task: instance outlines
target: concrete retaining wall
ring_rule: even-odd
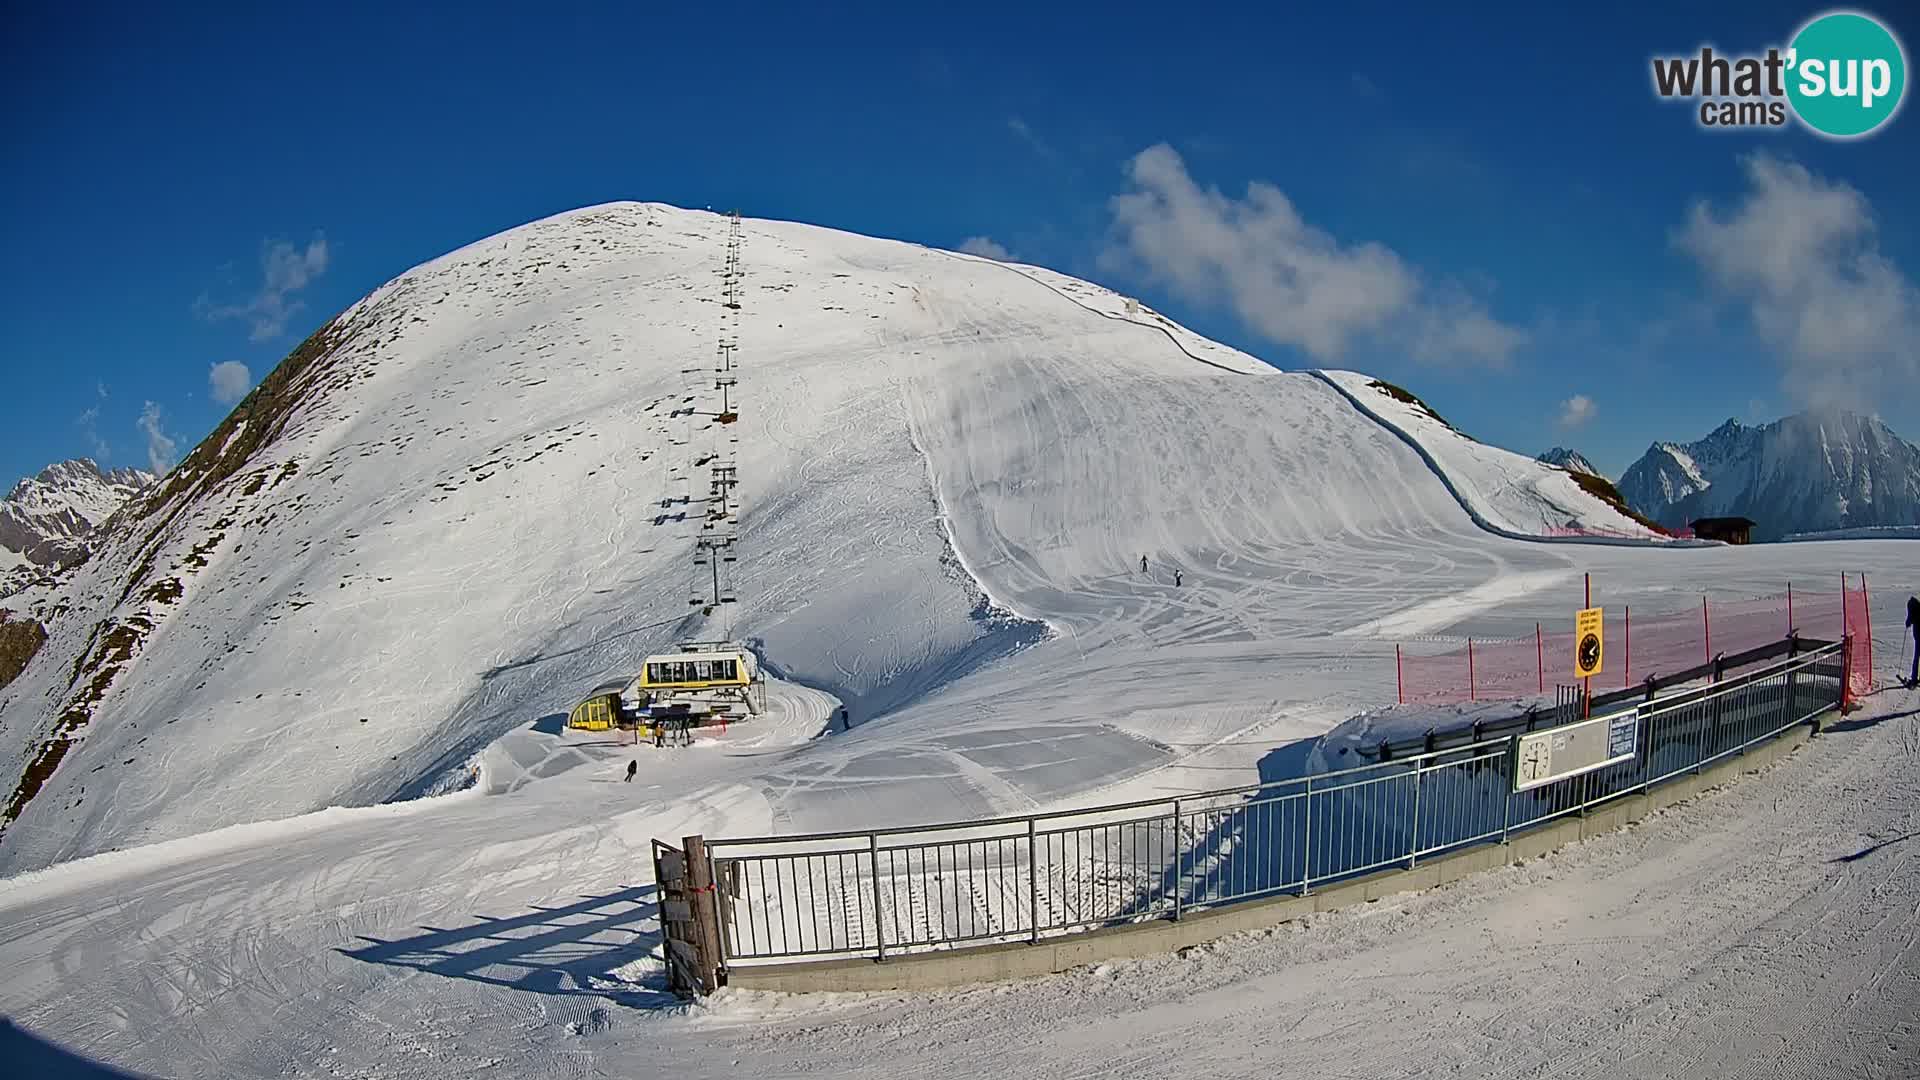
[[[1704,769],[1700,775],[1675,778],[1643,794],[1625,795],[1586,812],[1512,834],[1507,844],[1488,843],[1432,858],[1411,869],[1389,870],[1322,888],[1312,894],[1246,902],[1188,914],[1178,921],[1164,920],[1120,926],[1043,940],[896,956],[882,961],[863,959],[738,967],[727,972],[726,984],[736,988],[787,992],[927,990],[1039,976],[1103,962],[1165,954],[1241,932],[1268,928],[1311,913],[1334,910],[1457,881],[1479,872],[1538,857],[1577,842],[1614,831],[1748,772],[1755,772],[1794,752],[1811,737],[1811,728],[1803,725]]]

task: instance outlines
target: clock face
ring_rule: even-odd
[[[1587,634],[1579,641],[1577,657],[1579,668],[1583,671],[1590,671],[1599,665],[1601,644],[1599,637],[1593,634]]]

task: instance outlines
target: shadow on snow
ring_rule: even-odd
[[[535,906],[527,913],[501,918],[478,914],[474,923],[454,930],[423,926],[424,934],[390,941],[361,936],[365,946],[335,950],[354,959],[541,994],[598,997],[635,1008],[661,1008],[680,1004],[669,990],[659,958],[662,940],[654,885],[624,887],[602,896],[582,896],[578,902],[559,907]],[[640,980],[619,971],[642,961]]]

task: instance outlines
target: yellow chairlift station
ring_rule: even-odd
[[[644,720],[685,719],[696,724],[708,718],[725,722],[758,714],[764,709],[764,682],[752,651],[728,642],[695,642],[682,644],[680,652],[646,656],[639,675],[622,694],[622,706]]]
[[[579,703],[572,709],[567,722],[569,727],[581,730],[606,731],[618,726],[621,719],[620,695],[631,682],[629,677],[606,682],[596,687]]]

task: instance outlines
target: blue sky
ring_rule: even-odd
[[[952,247],[983,236],[1019,258],[1100,280],[1283,367],[1351,366],[1405,383],[1469,433],[1525,452],[1572,444],[1616,475],[1655,439],[1699,437],[1728,417],[1769,420],[1819,398],[1875,408],[1906,437],[1920,436],[1913,347],[1920,262],[1920,117],[1909,107],[1875,138],[1839,144],[1789,130],[1703,132],[1687,106],[1654,100],[1650,56],[1782,44],[1818,7],[1758,3],[1483,7],[1472,22],[1398,4],[1343,3],[1315,12],[1204,7],[973,8],[952,17],[901,4],[859,8],[642,6],[391,11],[375,5],[94,8],[16,4],[0,16],[11,60],[1,71],[0,352],[6,366],[0,479],[83,453],[120,466],[182,455],[311,328],[395,274],[462,244],[549,213],[621,197],[725,208]],[[1879,9],[1912,51],[1920,26],[1888,4]]]

